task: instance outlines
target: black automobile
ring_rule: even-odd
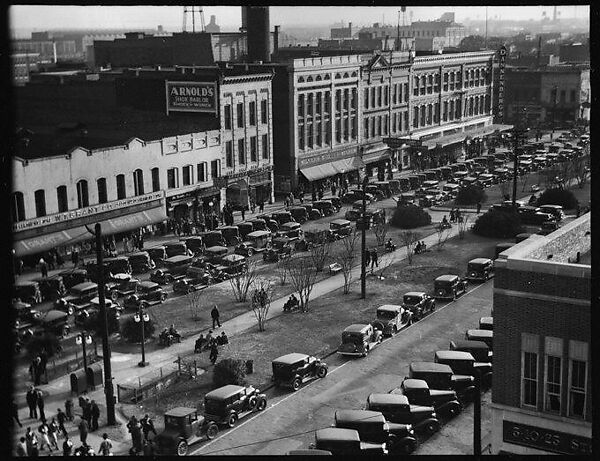
[[[323,215],[319,209],[315,208],[314,208],[312,204],[302,204],[301,207],[305,208],[308,214],[308,216],[310,220],[316,220],[320,219],[324,216]]]
[[[87,270],[88,277],[91,282],[98,283],[100,280],[100,276],[102,273],[96,262],[88,262],[85,266],[86,272]],[[105,260],[104,262],[103,273],[104,280],[110,279],[114,273],[119,273],[119,271],[113,272]],[[131,271],[128,272],[131,273]]]
[[[485,316],[480,318],[479,323],[479,329],[486,330],[492,330],[493,332],[493,317],[491,316]]]
[[[265,409],[267,405],[267,400],[266,395],[255,388],[250,386],[226,385],[210,392],[205,395],[204,402],[204,416],[207,421],[220,425],[224,424],[230,427],[234,427],[238,420],[256,411],[261,411]]]
[[[214,246],[227,246],[223,235],[220,230],[212,230],[214,231],[203,232],[200,234],[206,249]]]
[[[242,239],[239,230],[238,226],[231,225],[233,226],[220,226],[217,230],[221,232],[228,246],[232,245],[236,245],[241,243]]]
[[[343,219],[335,219],[330,222],[330,229],[335,236],[339,239],[346,237],[352,234],[353,230],[352,224],[349,220]]]
[[[449,344],[449,349],[452,350],[467,352],[471,354],[477,362],[492,362],[493,358],[493,353],[492,351],[485,342],[477,340],[452,340]]]
[[[44,301],[54,301],[64,296],[67,291],[61,276],[53,276],[51,277],[43,277],[34,279],[33,282],[38,283],[41,294]]]
[[[272,246],[270,249],[266,249],[263,253],[263,261],[268,262],[278,262],[282,258],[286,257],[290,257],[293,250],[292,242],[290,238],[286,237],[278,237],[271,240]]]
[[[288,208],[288,210],[296,222],[302,224],[309,220],[309,215],[307,210],[305,207],[301,206],[293,206]]]
[[[414,430],[410,424],[401,424],[392,422],[388,422],[382,413],[378,411],[360,410],[339,410],[335,412],[335,428],[356,430],[359,434],[360,440],[372,443],[385,444],[387,450],[391,453],[395,453],[410,454],[417,448],[417,440],[415,436]]]
[[[467,287],[467,281],[456,275],[443,275],[436,278],[434,282],[434,294],[435,298],[448,299],[455,299],[462,294],[466,293]]]
[[[366,407],[369,410],[381,412],[386,420],[396,423],[411,425],[415,431],[431,435],[440,429],[440,423],[438,419],[433,406],[429,406],[411,405],[408,399],[405,395],[395,394],[382,394],[373,393],[368,396]]]
[[[386,447],[386,443],[374,443],[361,441],[358,431],[352,429],[332,428],[326,428],[315,431],[315,443],[311,444],[310,448],[327,451],[334,455],[351,459],[354,457],[366,456],[378,456],[385,455],[389,452]]]
[[[132,253],[128,257],[131,268],[133,273],[143,273],[147,272],[156,268],[156,265],[152,259],[147,251]]]
[[[493,330],[485,329],[467,329],[465,335],[465,340],[482,341],[490,348],[488,349],[493,350]]]
[[[251,223],[253,227],[253,231],[259,231],[257,230],[264,231],[268,231],[269,229],[265,220],[266,219],[256,218],[255,219],[249,220],[248,223]]]
[[[482,385],[487,388],[491,387],[492,381],[492,364],[489,362],[476,362],[474,357],[470,353],[462,351],[458,351],[436,351],[434,358],[435,362],[450,366],[453,372],[459,374],[469,375],[474,377],[476,382],[478,379]]]
[[[62,277],[66,289],[68,290],[77,284],[85,282],[89,280],[87,272],[85,269],[74,269],[70,270],[66,270],[59,273],[58,275]]]
[[[217,263],[216,270],[226,274],[231,277],[242,273],[246,271],[248,266],[246,259],[244,256],[237,254],[230,254],[222,257]]]
[[[539,208],[530,206],[520,206],[517,211],[521,220],[523,224],[531,225],[535,225],[539,226],[546,222],[551,221],[555,221],[555,216],[549,213],[545,213],[541,212]]]
[[[286,237],[293,241],[298,240],[302,238],[304,232],[300,224],[296,222],[288,222],[280,225],[280,228],[276,235],[279,237]]]
[[[204,243],[202,238],[198,236],[189,236],[187,237],[182,237],[180,240],[186,245],[187,249],[192,251],[194,255],[198,255],[202,254],[205,248]]]
[[[272,213],[271,218],[272,219],[276,221],[280,228],[285,223],[295,222],[295,221],[292,215],[289,211],[280,211]]]
[[[264,220],[268,230],[274,233],[278,231],[279,229],[279,224],[276,220],[271,218],[271,216],[267,215],[262,215],[257,218]]]
[[[413,315],[413,320],[417,321],[435,310],[435,299],[424,292],[408,292],[403,295],[402,307],[411,311]]]
[[[492,260],[488,258],[476,258],[469,261],[467,267],[467,273],[465,279],[472,281],[478,281],[485,282],[494,275],[494,265]]]
[[[327,375],[328,367],[326,363],[315,357],[299,353],[292,353],[280,357],[272,361],[273,379],[276,386],[281,387],[287,387],[297,391],[301,386],[304,383],[317,378],[323,378]]]
[[[158,246],[149,248],[146,250],[149,254],[151,258],[157,266],[162,266],[164,262],[169,256],[167,255],[166,248],[163,244]]]
[[[427,382],[428,386],[433,389],[448,390],[453,390],[461,400],[472,398],[475,387],[475,378],[469,374],[455,374],[450,366],[445,364],[433,362],[411,362],[409,366],[409,378],[417,379],[421,379]]]
[[[247,237],[247,235],[258,229],[256,228],[255,227],[252,221],[245,221],[247,222],[243,222],[236,224],[237,228],[238,228],[240,237],[243,242]]]
[[[159,284],[149,281],[145,281],[138,284],[136,293],[125,298],[123,304],[125,308],[131,308],[135,309],[139,307],[141,302],[144,306],[149,306],[161,303],[165,301],[167,297],[167,293],[161,288]]]
[[[320,210],[323,216],[330,216],[336,213],[337,209],[330,200],[319,200],[321,201],[316,201],[312,204],[314,208]]]
[[[169,455],[186,456],[188,452],[189,446],[206,438],[211,441],[218,433],[218,427],[216,424],[207,422],[203,416],[199,416],[197,408],[177,407],[167,411],[164,415],[164,430],[156,436],[154,445],[156,448],[156,454],[161,455]]]
[[[126,273],[131,274],[132,270],[128,258],[124,256],[109,258],[104,259],[104,263],[108,268],[109,272],[113,274],[122,273]]]
[[[437,413],[453,417],[460,413],[463,407],[459,401],[455,391],[451,390],[442,390],[430,389],[426,381],[418,379],[405,378],[401,384],[400,388],[396,388],[390,391],[390,394],[401,394],[406,396],[411,404],[416,405],[429,406],[434,408]]]

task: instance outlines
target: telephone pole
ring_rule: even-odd
[[[518,160],[520,152],[520,146],[521,142],[528,130],[525,125],[526,121],[526,108],[524,107],[523,109],[522,120],[517,113],[516,125],[513,129],[513,140],[514,144],[513,155],[514,160],[513,171],[513,180],[512,201],[512,205],[514,209],[516,206],[517,184]]]
[[[361,228],[361,299],[366,299],[366,230],[367,226],[366,209],[366,190],[369,180],[365,170],[365,176],[363,180],[362,188],[363,192],[362,205]]]

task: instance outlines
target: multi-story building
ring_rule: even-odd
[[[12,66],[12,80],[14,85],[22,85],[26,83],[30,80],[30,74],[37,71],[40,60],[40,55],[37,53],[31,53],[27,52],[25,53],[15,53],[11,54]]]
[[[11,47],[14,53],[34,53],[39,55],[41,62],[48,63],[52,62],[55,63],[60,60],[70,60],[79,57],[75,40],[70,39],[52,38],[48,32],[33,32],[30,39],[19,39],[11,41]]]
[[[347,39],[352,38],[352,22],[348,22],[348,27],[345,27],[335,28],[330,29],[330,38],[333,39]]]
[[[541,455],[553,454],[574,455],[592,455],[592,418],[593,408],[592,385],[591,310],[591,219],[588,213],[545,237],[533,236],[503,252],[496,261],[493,302],[494,334],[494,386],[492,396],[492,454]]]

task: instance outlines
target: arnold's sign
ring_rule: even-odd
[[[166,81],[166,106],[167,116],[171,111],[188,112],[217,112],[217,84],[213,82],[195,82],[191,81],[183,82],[174,82]]]

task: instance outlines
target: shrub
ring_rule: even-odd
[[[395,209],[390,222],[392,226],[404,229],[410,229],[427,225],[431,223],[431,216],[421,208],[413,205],[401,205]]]
[[[577,207],[578,201],[572,192],[569,190],[558,188],[553,188],[551,189],[547,189],[541,194],[536,203],[538,207],[539,206],[547,204],[558,205],[562,206],[565,210],[569,209],[573,209]]]
[[[216,387],[220,387],[231,384],[238,385],[245,385],[246,369],[245,362],[240,359],[227,358],[220,361],[214,366],[213,383]]]
[[[485,191],[481,188],[477,186],[471,185],[469,186],[460,188],[457,196],[455,202],[459,205],[473,205],[485,201],[487,197]]]
[[[131,316],[125,320],[121,328],[121,333],[122,337],[126,339],[126,341],[134,343],[141,342],[141,338],[142,334],[140,324],[136,323],[133,316]],[[146,339],[150,337],[154,334],[156,326],[154,319],[151,316],[148,322],[144,322],[144,334]]]
[[[100,312],[97,311],[92,313],[88,319],[84,323],[84,329],[88,331],[92,331],[99,335],[102,335],[102,325],[101,321]],[[120,327],[119,320],[116,315],[116,311],[110,308],[107,312],[108,332],[109,334],[116,333],[120,331]]]
[[[478,218],[473,228],[474,233],[485,237],[504,238],[514,238],[515,236],[523,231],[520,218],[516,212],[510,211],[506,211],[490,210]]]
[[[36,356],[44,349],[46,350],[48,358],[52,358],[60,347],[60,340],[55,334],[47,332],[40,336],[35,336],[30,339],[26,344],[26,348],[28,355],[32,358]]]

